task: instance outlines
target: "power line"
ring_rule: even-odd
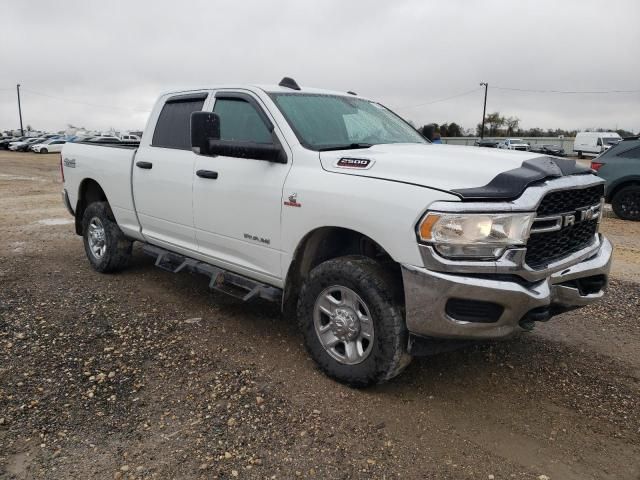
[[[71,99],[56,96],[35,91],[28,89],[22,88],[22,91],[32,94],[60,101],[72,103],[80,104],[93,107],[102,108],[107,108],[120,110],[124,111],[133,112],[148,113],[148,111],[139,110],[111,105],[106,105],[98,104]]]
[[[540,93],[563,94],[621,94],[636,93],[640,92],[640,89],[632,90],[611,90],[589,91],[575,91],[553,90],[527,89],[510,87],[492,86],[492,88],[502,90],[523,92],[532,93]]]
[[[414,108],[422,106],[429,105],[449,100],[463,96],[473,93],[482,89],[483,88],[477,88],[458,94],[448,97],[431,101],[418,104],[404,106],[396,108],[399,110],[409,108]]]

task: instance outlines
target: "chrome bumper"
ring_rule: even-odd
[[[607,286],[612,254],[612,244],[605,238],[600,236],[597,250],[587,258],[575,259],[572,265],[563,265],[561,269],[549,269],[545,278],[530,282],[511,281],[509,275],[500,277],[485,272],[472,275],[465,273],[458,274],[439,272],[422,267],[403,265],[402,270],[405,291],[406,321],[408,330],[415,335],[444,338],[475,339],[505,337],[522,330],[520,323],[532,311],[547,311],[552,313],[587,305],[602,297]],[[495,322],[489,323],[456,320],[446,313],[447,302],[452,299],[475,300],[481,302],[490,302],[502,306],[503,310]],[[603,274],[605,281],[600,291],[583,294],[574,281]]]

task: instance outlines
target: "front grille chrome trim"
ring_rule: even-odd
[[[591,243],[580,250],[571,254],[566,257],[552,262],[544,269],[534,269],[528,266],[525,261],[526,248],[517,248],[507,249],[499,259],[491,261],[453,260],[440,256],[431,245],[420,245],[419,248],[424,266],[430,270],[437,272],[463,274],[492,275],[516,275],[528,282],[537,282],[543,280],[554,273],[565,269],[590,258],[597,254],[604,241],[601,235],[597,234]]]

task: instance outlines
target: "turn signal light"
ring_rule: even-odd
[[[441,218],[440,215],[434,214],[430,214],[426,216],[420,225],[419,230],[420,235],[421,239],[426,240],[432,240],[432,229],[436,222]]]

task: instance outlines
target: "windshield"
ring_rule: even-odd
[[[620,138],[612,137],[606,137],[602,139],[605,144],[616,144],[622,140]]]
[[[411,125],[380,104],[357,98],[320,94],[271,93],[272,98],[291,126],[300,141],[306,147],[318,151],[346,148],[364,148],[377,144],[404,143],[428,143]]]

